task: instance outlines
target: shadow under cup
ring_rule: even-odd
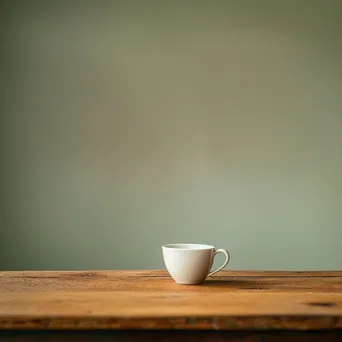
[[[162,246],[164,262],[169,273],[176,283],[181,284],[201,284],[206,278],[222,269],[229,261],[229,255],[227,251],[221,250],[216,251],[214,246],[199,244],[170,244]],[[223,266],[222,266],[217,270],[210,273],[211,268],[213,264],[214,257],[217,252],[225,253],[226,257],[226,260]]]

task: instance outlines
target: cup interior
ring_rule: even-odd
[[[214,246],[201,244],[181,244],[176,243],[178,244],[171,244],[165,245],[162,247],[166,249],[183,250],[199,250],[214,249]]]

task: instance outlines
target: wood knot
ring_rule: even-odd
[[[332,302],[311,302],[307,304],[311,306],[324,307],[332,307],[336,306],[336,303]]]

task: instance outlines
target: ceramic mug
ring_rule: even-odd
[[[170,244],[162,246],[164,262],[169,273],[176,283],[181,284],[200,284],[207,278],[220,271],[229,263],[230,257],[229,252],[224,249],[215,249],[215,247],[210,245],[196,244]],[[220,253],[224,254],[226,259],[221,267],[211,272],[210,271],[212,267],[215,255]]]

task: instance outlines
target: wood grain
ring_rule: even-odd
[[[294,329],[298,330],[333,329],[342,329],[342,272],[237,272],[223,271],[199,286],[176,285],[165,271],[99,271],[77,272],[0,272],[0,329],[148,329],[235,330]]]

